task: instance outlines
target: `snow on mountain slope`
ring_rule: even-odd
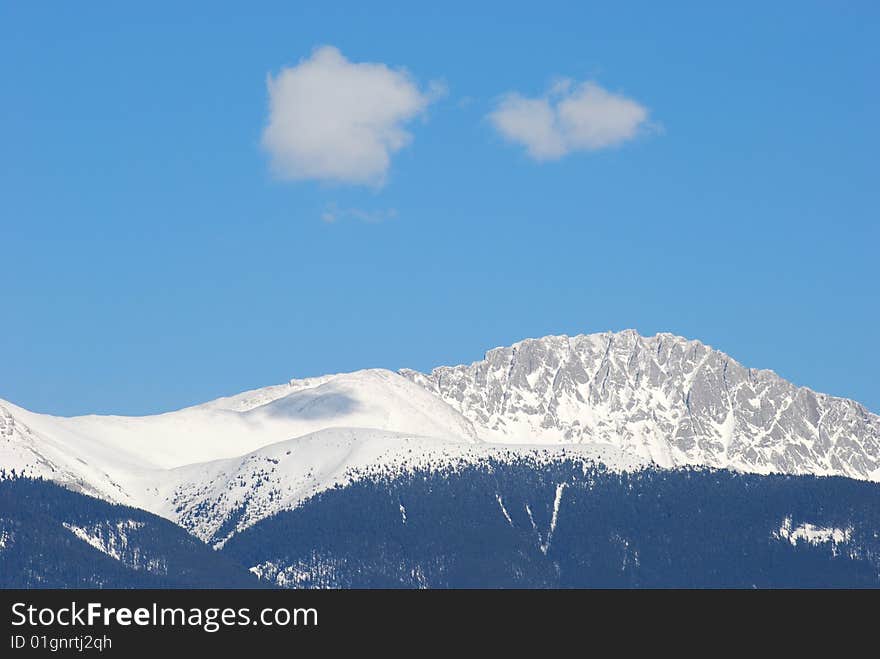
[[[584,444],[572,447],[522,445],[508,446],[425,437],[364,428],[331,428],[271,445],[240,457],[186,466],[165,472],[146,484],[154,499],[154,512],[176,521],[202,539],[222,544],[230,535],[278,511],[292,507],[319,492],[369,475],[388,476],[417,468],[440,468],[492,458],[501,459],[528,456],[540,461],[562,456],[605,465],[609,469],[632,471],[645,466],[644,462],[613,447]]]
[[[0,476],[21,475],[46,478],[74,490],[115,502],[134,503],[124,485],[133,475],[148,469],[148,465],[113,443],[97,441],[88,434],[79,433],[66,425],[67,419],[32,413],[0,399]]]
[[[438,395],[472,421],[484,441],[565,443],[589,441],[611,444],[667,467],[687,464],[726,467],[758,473],[830,474],[880,481],[880,419],[855,402],[796,387],[771,371],[748,369],[725,354],[698,342],[667,334],[644,338],[631,329],[617,333],[527,339],[511,346],[488,351],[484,360],[468,365],[436,368],[428,375],[405,369],[401,374]]]
[[[0,400],[0,435],[6,439],[2,444],[3,465],[8,469],[30,467],[38,474],[69,468],[72,474],[88,475],[90,466],[100,470],[165,469],[193,463],[238,456],[263,446],[334,426],[354,426],[406,432],[421,435],[477,441],[472,424],[443,401],[395,373],[377,369],[297,381],[169,413],[144,417],[100,416],[95,415],[65,418],[33,413]]]
[[[0,467],[4,472],[40,476],[101,498],[154,511],[162,505],[149,486],[162,482],[167,470],[186,465],[239,457],[265,446],[325,429],[343,426],[366,427],[469,442],[476,441],[476,432],[468,421],[440,399],[392,371],[372,370],[297,381],[169,413],[145,417],[89,416],[66,418],[37,414],[0,400]]]

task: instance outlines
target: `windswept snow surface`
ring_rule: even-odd
[[[322,490],[368,474],[392,474],[403,469],[534,454],[549,460],[564,454],[602,463],[614,469],[636,469],[648,464],[661,466],[702,465],[761,473],[834,474],[880,482],[880,419],[854,402],[795,387],[769,371],[755,371],[698,342],[663,334],[648,339],[626,331],[575,337],[544,337],[489,351],[484,360],[470,365],[438,368],[428,375],[406,370],[399,373],[378,369],[296,380],[219,399],[169,413],[139,417],[93,415],[68,418],[34,413],[0,399],[0,477],[15,475],[41,476],[104,499],[149,510],[178,522],[201,537],[221,543],[233,533],[277,511],[294,506]]]
[[[45,477],[111,500],[143,507],[138,491],[142,480],[155,481],[158,473],[185,465],[241,456],[264,446],[332,427],[367,427],[456,440],[464,443],[478,441],[471,423],[438,398],[392,371],[368,370],[289,383],[164,414],[140,417],[106,416],[57,417],[33,413],[0,399],[0,469]]]
[[[13,418],[37,433],[72,448],[102,455],[112,452],[114,462],[124,460],[133,465],[160,468],[172,468],[191,463],[237,456],[269,444],[331,427],[365,427],[424,435],[476,441],[476,432],[471,423],[442,400],[392,371],[375,369],[306,380],[299,380],[177,411],[153,416],[134,417],[94,415],[68,418],[34,414],[0,400],[0,408],[6,408]]]

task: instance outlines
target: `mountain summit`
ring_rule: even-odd
[[[543,337],[488,351],[483,360],[469,365],[436,368],[428,375],[405,369],[401,374],[439,396],[473,423],[481,440],[495,442],[606,443],[664,466],[701,465],[761,473],[836,475],[880,481],[880,419],[856,402],[819,393],[793,385],[771,371],[748,369],[727,355],[699,342],[668,334],[643,337],[633,330],[588,335]]]

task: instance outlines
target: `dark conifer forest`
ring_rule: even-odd
[[[0,586],[7,587],[135,587],[482,588],[659,588],[880,587],[880,485],[838,477],[754,475],[707,469],[653,470],[619,473],[571,459],[545,464],[522,460],[511,462],[494,461],[387,476],[373,474],[315,496],[295,509],[281,512],[235,534],[221,548],[213,549],[168,521],[139,510],[110,504],[43,481],[15,479],[0,482]]]
[[[253,588],[261,585],[251,574],[168,520],[138,509],[113,504],[68,490],[48,481],[19,478],[0,482],[0,588]],[[77,530],[102,549],[97,548],[77,535]]]
[[[880,485],[836,477],[746,475],[720,470],[650,470],[619,474],[571,460],[542,465],[523,461],[512,463],[493,462],[444,471],[423,471],[393,478],[371,478],[321,494],[295,510],[282,512],[232,537],[222,552],[246,566],[264,566],[263,575],[289,586],[322,587],[513,587],[520,588],[569,587],[875,587],[880,585]]]

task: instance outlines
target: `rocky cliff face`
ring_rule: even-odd
[[[530,339],[488,352],[484,360],[468,365],[436,368],[428,375],[404,369],[401,374],[433,392],[473,422],[481,438],[488,441],[547,442],[604,442],[649,458],[663,467],[687,464],[729,467],[760,473],[833,474],[880,481],[880,418],[853,401],[825,395],[791,384],[771,371],[746,368],[725,354],[701,343],[665,333],[646,338],[629,329],[623,332]]]

